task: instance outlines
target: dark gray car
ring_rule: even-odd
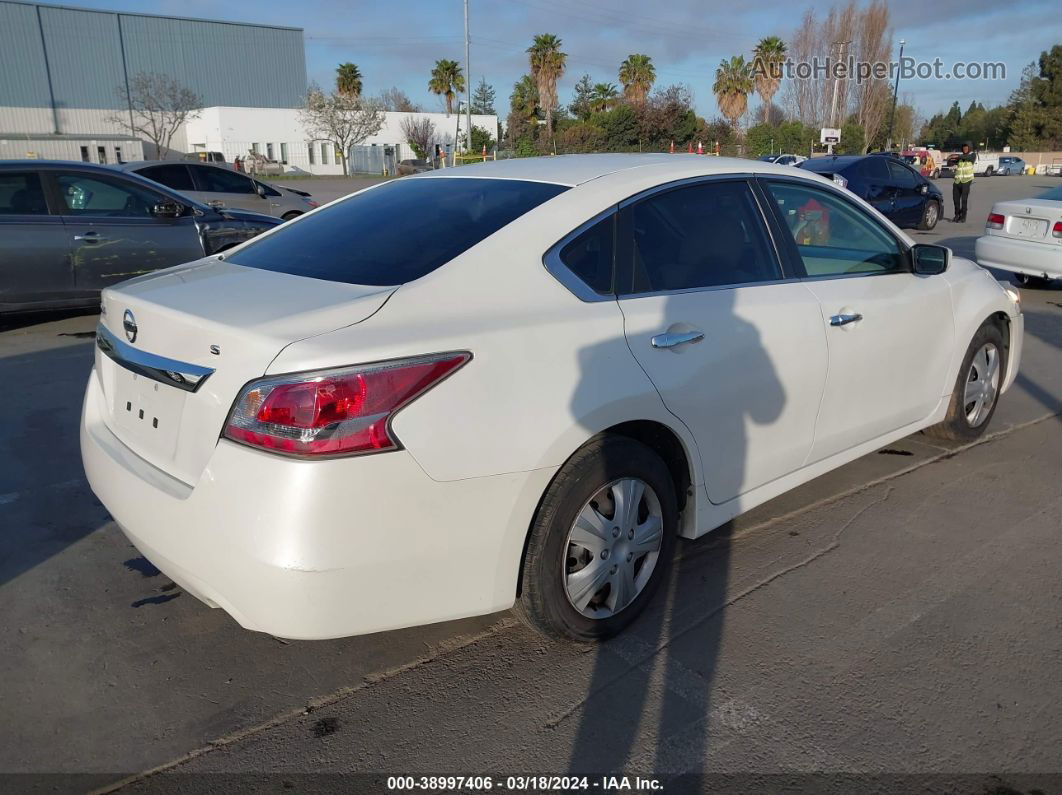
[[[227,249],[281,223],[278,219],[249,212],[215,210],[138,176],[87,163],[22,160],[0,162],[0,312],[85,306],[97,303],[100,289],[140,274],[190,261]]]

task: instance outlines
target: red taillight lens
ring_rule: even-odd
[[[231,411],[223,435],[235,441],[280,453],[300,456],[347,455],[398,449],[400,444],[390,431],[389,422],[394,413],[434,386],[469,360],[472,354],[461,352],[399,360],[378,364],[266,378],[250,383],[243,389]]]
[[[1052,235],[1056,238],[1062,239],[1062,221],[1056,221],[1053,226],[1052,231]]]
[[[1005,221],[1005,216],[997,213],[990,213],[987,218],[986,227],[988,229],[1002,229]]]

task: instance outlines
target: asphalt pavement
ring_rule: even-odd
[[[80,404],[92,357],[93,315],[36,317],[7,322],[0,332],[0,370],[7,405],[0,437],[0,772],[97,774],[55,786],[77,789],[123,781],[131,789],[184,786],[206,772],[358,772],[383,789],[382,774],[492,774],[594,772],[685,773],[694,784],[725,773],[971,774],[970,790],[997,785],[1058,791],[1062,769],[1062,700],[1058,696],[1062,611],[1062,488],[1062,288],[1024,292],[1027,350],[1017,385],[1003,398],[984,442],[958,449],[917,434],[784,495],[697,542],[684,543],[667,593],[627,636],[594,649],[546,642],[505,614],[337,641],[290,642],[243,630],[219,610],[211,610],[166,580],[125,539],[85,485],[76,441]],[[969,256],[993,200],[1032,195],[1058,182],[1041,176],[976,181],[967,224],[945,222],[915,239],[940,241]],[[940,180],[950,217],[950,181]]]

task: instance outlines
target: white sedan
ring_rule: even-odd
[[[1024,330],[1018,295],[943,247],[916,244],[859,198],[814,174],[774,164],[680,155],[586,155],[496,162],[402,178],[341,199],[228,252],[106,289],[81,426],[82,457],[91,487],[133,543],[167,576],[211,606],[221,606],[244,627],[294,639],[345,636],[516,608],[533,626],[554,635],[589,641],[617,633],[644,609],[672,560],[676,537],[695,538],[791,488],[920,429],[964,441],[981,435],[1019,367]]]
[[[1032,288],[1046,286],[1053,279],[1062,278],[1062,188],[1056,187],[1035,198],[995,203],[987,219],[985,234],[975,242],[975,256],[980,264],[1014,273],[1019,283]]]

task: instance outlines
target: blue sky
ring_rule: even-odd
[[[648,53],[656,65],[658,85],[683,82],[692,89],[699,114],[712,118],[718,111],[710,88],[718,61],[733,54],[748,54],[758,39],[769,34],[788,38],[806,8],[813,7],[823,17],[833,3],[784,3],[764,9],[700,0],[670,0],[666,4],[627,0],[470,0],[473,86],[482,75],[496,88],[498,112],[505,116],[512,85],[527,69],[525,50],[533,33],[551,32],[561,36],[569,65],[560,85],[560,100],[566,104],[579,77],[588,72],[597,81],[617,82],[617,66],[631,51]],[[234,0],[85,0],[68,5],[303,27],[305,36],[308,76],[324,85],[332,84],[336,63],[350,60],[359,65],[364,76],[366,93],[374,94],[394,84],[428,110],[442,109],[441,100],[426,90],[431,67],[438,57],[464,61],[462,0],[404,0],[400,2],[317,0],[290,2]],[[895,0],[889,3],[894,40],[906,39],[905,54],[926,61],[939,56],[946,66],[960,60],[1001,61],[1007,65],[1006,81],[901,81],[900,92],[926,116],[946,108],[956,99],[964,109],[972,99],[993,105],[1004,101],[1019,81],[1023,67],[1051,45],[1062,42],[1062,22],[1058,0],[1020,0],[1008,3],[984,0]]]

